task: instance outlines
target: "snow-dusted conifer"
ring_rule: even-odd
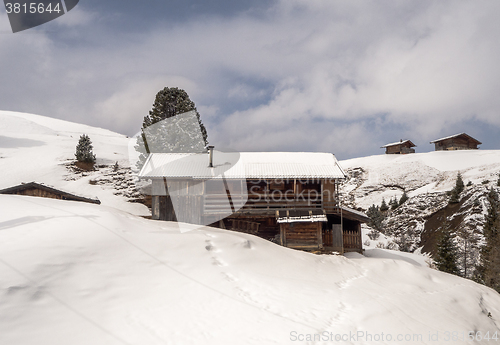
[[[142,133],[138,138],[135,148],[140,153],[138,167],[142,167],[149,153],[154,152],[168,153],[169,152],[195,152],[204,147],[208,144],[206,128],[201,121],[200,115],[196,108],[195,104],[184,90],[176,87],[169,88],[165,87],[156,94],[155,100],[152,108],[148,115],[143,118]],[[164,120],[193,110],[199,126],[191,126],[182,128],[182,133],[171,128],[167,129],[160,125],[152,126]],[[154,134],[150,133],[148,137],[146,135],[146,128],[154,128]],[[178,125],[184,125],[180,123]]]
[[[437,257],[435,262],[438,269],[445,272],[452,274],[459,275],[459,270],[457,266],[457,249],[452,236],[449,229],[444,229],[437,245]]]
[[[449,201],[450,204],[454,203],[458,203],[460,200],[460,195],[464,189],[465,187],[462,177],[460,172],[458,172],[455,186],[451,192],[451,195]]]
[[[78,162],[91,163],[95,163],[96,159],[95,153],[94,155],[93,152],[93,147],[90,139],[88,135],[84,134],[83,133],[80,138],[78,143],[76,147],[76,151],[75,156]]]
[[[408,200],[408,195],[407,197],[406,191],[404,191],[402,196],[401,197],[399,201],[399,206],[403,204]]]
[[[366,213],[369,218],[370,218],[370,222],[368,223],[368,227],[369,226],[380,231],[382,231],[382,221],[384,220],[384,216],[383,215],[380,211],[379,207],[375,205],[371,205],[368,209]]]
[[[482,260],[480,270],[481,279],[484,284],[500,292],[500,227],[499,204],[499,199],[498,194],[492,187],[488,194],[488,199],[489,205],[486,217],[484,229],[485,244],[481,252]]]
[[[389,203],[391,210],[395,210],[399,205],[399,204],[396,197],[395,196],[392,200],[391,198],[390,205]]]
[[[384,198],[383,197],[382,202],[380,207],[380,211],[383,212],[387,211],[389,208]]]

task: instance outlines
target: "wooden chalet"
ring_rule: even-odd
[[[430,142],[431,144],[435,144],[435,151],[452,150],[463,150],[478,149],[478,145],[481,145],[482,143],[474,138],[465,133],[461,133],[455,135],[435,140]]]
[[[339,183],[346,176],[332,153],[308,153],[252,152],[231,153],[209,150],[209,153],[151,153],[139,174],[139,178],[152,180],[152,219],[203,224],[253,234],[276,242],[287,247],[306,250],[326,249],[341,252],[353,251],[362,252],[361,223],[369,220],[366,215],[339,205],[338,196]]]
[[[409,140],[404,140],[403,142],[402,138],[399,142],[388,144],[381,147],[386,149],[386,154],[404,154],[415,153],[415,149],[412,148],[417,146],[414,144]]]
[[[0,190],[0,194],[22,195],[29,196],[49,198],[56,199],[64,200],[77,201],[91,203],[96,204],[100,204],[100,201],[97,199],[93,199],[80,196],[76,195],[66,192],[41,184],[34,182],[28,183],[23,183],[19,185],[4,189]]]

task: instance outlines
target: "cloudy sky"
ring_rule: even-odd
[[[80,0],[78,6],[66,15],[34,29],[12,34],[4,6],[0,11],[0,109],[27,112],[103,127],[128,135],[135,134],[152,105],[156,92],[166,86],[184,88],[196,104],[208,131],[211,144],[243,151],[314,151],[333,152],[341,159],[384,153],[379,147],[387,143],[409,138],[417,145],[417,153],[433,150],[430,140],[464,131],[483,142],[482,149],[500,149],[500,2],[490,1],[318,0],[146,0]]]

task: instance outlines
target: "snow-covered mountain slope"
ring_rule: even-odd
[[[405,343],[432,344],[457,344],[470,343],[468,332],[473,331],[476,338],[486,335],[500,337],[500,295],[494,291],[471,281],[427,268],[426,257],[382,249],[368,249],[364,255],[350,254],[345,256],[315,255],[282,247],[251,235],[217,229],[143,219],[137,214],[150,214],[144,205],[130,203],[131,178],[128,155],[129,140],[125,136],[105,130],[30,114],[0,112],[0,189],[24,182],[36,181],[83,196],[99,197],[102,205],[22,196],[0,195],[0,344],[141,344],[329,344],[333,343],[360,344],[375,342],[381,344]],[[446,177],[435,181],[406,183],[412,179],[403,164],[399,165],[399,176],[382,169],[396,165],[396,159],[417,159],[413,157],[366,158],[368,165],[359,164],[354,160],[342,162],[352,176],[346,185],[352,196],[351,201],[366,205],[380,201],[382,196],[400,192],[403,187],[414,194],[406,205],[420,205],[417,197],[432,197],[425,189],[437,192],[436,200],[443,197],[439,189],[450,189],[456,172],[451,170],[441,171]],[[97,157],[98,171],[86,172],[75,171],[72,164],[78,138],[85,133],[91,137]],[[472,165],[464,167],[479,181],[493,174],[494,168]],[[374,173],[392,186],[372,183]],[[117,161],[121,168],[116,173],[111,167]],[[430,173],[422,173],[416,180],[429,178]],[[410,224],[405,215],[402,211],[401,223]],[[381,237],[386,243],[395,237]],[[192,230],[182,233],[179,226]],[[474,185],[467,190],[483,186]]]
[[[489,181],[493,184],[497,182],[500,171],[500,150],[466,150],[462,151],[445,151],[400,155],[379,155],[340,161],[341,166],[348,172],[350,177],[345,186],[344,191],[349,197],[349,201],[362,208],[366,209],[373,204],[380,204],[383,197],[387,201],[394,197],[399,198],[405,189],[409,196],[415,196],[428,193],[445,192],[453,188],[458,172],[461,171],[465,184],[469,181],[475,184],[480,184],[484,181]]]
[[[455,344],[474,343],[467,338],[470,331],[500,335],[500,295],[490,289],[467,280],[430,269],[416,255],[377,249],[367,251],[365,256],[351,254],[347,256],[315,255],[282,247],[251,235],[211,228],[182,225],[194,229],[182,234],[174,223],[146,220],[106,206],[22,196],[0,196],[0,344],[76,345],[81,344],[183,344],[329,344],[334,343],[367,344],[378,338],[377,344]]]
[[[352,207],[366,209],[373,204],[380,206],[384,199],[388,204],[391,199],[399,199],[405,190],[409,198],[405,203],[393,210],[386,211],[380,227],[381,232],[390,239],[382,237],[383,246],[412,252],[416,250],[432,254],[436,254],[436,244],[442,231],[451,231],[459,252],[459,266],[464,276],[473,277],[479,262],[483,237],[482,233],[485,215],[488,207],[487,195],[490,188],[500,190],[497,185],[500,171],[500,150],[469,150],[467,151],[447,151],[400,155],[382,155],[353,159],[339,162],[349,176],[343,188],[343,200]],[[459,171],[467,185],[461,194],[459,203],[449,204],[450,197],[446,193],[454,188]],[[366,246],[380,245],[379,241],[365,237]],[[366,229],[365,234],[371,229]]]
[[[78,195],[90,197],[98,197],[104,205],[112,206],[140,215],[148,215],[148,209],[144,205],[127,202],[134,192],[124,193],[125,190],[133,190],[133,183],[130,173],[129,155],[128,150],[129,140],[126,136],[103,129],[37,115],[16,112],[0,111],[0,169],[1,173],[0,184],[0,189],[11,187],[22,183],[33,182],[42,183]],[[74,152],[81,134],[87,134],[91,139],[97,159],[96,165],[99,167],[97,171],[76,173],[70,166],[75,159]],[[117,172],[113,171],[112,167],[117,161],[120,168]]]

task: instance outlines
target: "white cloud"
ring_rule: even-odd
[[[90,24],[98,18],[97,14],[82,9],[81,6],[76,6],[70,11],[66,13],[53,22],[59,25],[69,27],[75,27],[84,26]]]
[[[91,14],[76,12],[67,15],[75,42],[58,41],[47,34],[0,37],[0,63],[12,69],[0,71],[0,78],[9,82],[0,85],[0,108],[35,112],[103,126],[130,134],[134,133],[153,102],[156,92],[164,86],[183,86],[197,105],[208,128],[211,142],[246,150],[300,149],[360,153],[371,152],[380,144],[406,137],[420,138],[424,143],[473,118],[500,128],[500,99],[496,95],[500,81],[500,41],[499,3],[487,1],[421,1],[378,2],[303,0],[284,0],[260,15],[244,14],[234,18],[204,17],[184,23],[135,34],[108,31],[104,22],[93,22]],[[239,101],[245,105],[230,114],[221,113],[229,101],[235,109]]]

